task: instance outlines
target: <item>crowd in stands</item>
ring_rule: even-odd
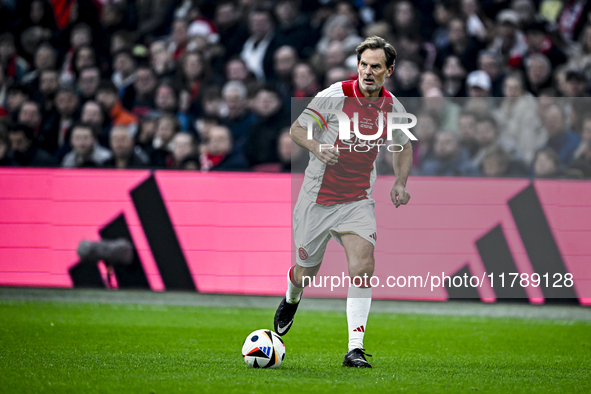
[[[343,1],[321,0],[46,0],[0,0],[0,165],[123,168],[164,168],[209,171],[302,171],[309,155],[289,139],[291,97],[312,97],[334,82],[356,78],[356,47],[368,36],[379,35],[393,44],[398,54],[394,73],[385,86],[399,98],[409,112],[416,115],[413,173],[422,175],[489,176],[591,177],[591,20],[591,0],[359,0]],[[379,153],[379,173],[392,173],[390,155]]]

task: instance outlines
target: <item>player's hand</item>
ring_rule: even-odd
[[[404,186],[400,184],[395,183],[391,192],[391,197],[392,201],[395,205],[396,209],[397,208],[401,205],[406,205],[410,199],[410,195]]]
[[[335,147],[330,147],[332,148],[324,148],[316,150],[315,153],[319,160],[323,163],[329,165],[333,165],[337,164],[340,153]]]

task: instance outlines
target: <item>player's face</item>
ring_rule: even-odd
[[[367,97],[375,97],[379,96],[380,91],[384,83],[386,78],[390,76],[394,69],[394,65],[387,69],[385,53],[383,49],[366,49],[361,55],[358,65],[359,83],[361,92]]]

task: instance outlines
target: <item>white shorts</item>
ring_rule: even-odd
[[[303,267],[314,267],[321,263],[329,240],[333,237],[342,245],[341,234],[356,234],[375,245],[377,234],[374,208],[375,202],[372,198],[342,204],[326,205],[318,204],[300,195],[294,209],[293,218],[294,237],[296,250],[296,258],[297,264]]]

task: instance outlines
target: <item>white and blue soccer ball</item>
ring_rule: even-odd
[[[254,368],[276,368],[280,366],[285,356],[285,346],[280,336],[271,330],[263,329],[255,331],[248,335],[244,342],[242,349],[242,356],[247,365]]]

